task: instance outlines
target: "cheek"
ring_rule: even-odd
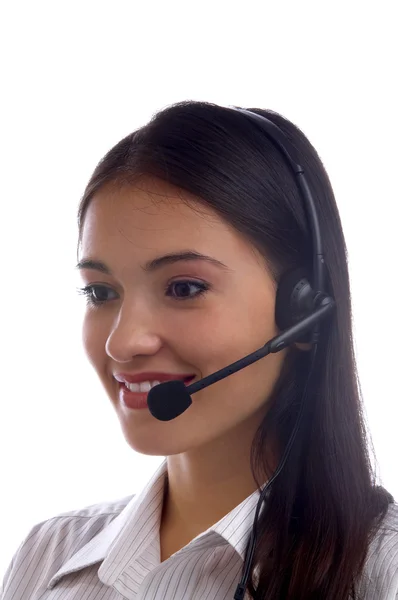
[[[267,402],[278,379],[285,357],[285,351],[276,354],[272,354],[267,356],[218,382],[206,390],[203,390],[203,399],[207,390],[207,397],[209,404],[218,405],[221,412],[227,409],[231,416],[234,414],[244,417],[251,414]],[[235,361],[234,359],[225,363],[225,365]],[[240,354],[238,358],[242,358],[245,354]]]
[[[91,364],[99,371],[105,362],[105,354],[106,332],[103,325],[101,327],[101,321],[97,319],[93,312],[87,311],[83,321],[82,330],[82,343],[87,356]]]
[[[252,306],[246,310],[237,310],[233,314],[225,310],[214,318],[196,329],[195,344],[186,340],[187,353],[190,357],[190,362],[197,365],[204,377],[243,358],[262,347],[278,333],[274,319],[274,307],[272,303],[260,303],[256,306]],[[276,354],[271,354],[196,394],[212,405],[213,409],[223,411],[228,407],[231,411],[244,417],[266,402],[279,376],[286,352],[285,350]]]
[[[260,301],[255,304],[242,303],[236,306],[221,306],[201,321],[196,321],[193,327],[192,336],[184,336],[186,348],[194,349],[198,356],[207,366],[207,370],[215,371],[244,357],[261,348],[277,334],[277,330],[274,317],[274,306],[272,302],[264,302]],[[264,369],[264,362],[276,364],[280,361],[273,361],[271,356],[249,366],[239,372],[246,377],[246,373],[256,373],[256,371]]]

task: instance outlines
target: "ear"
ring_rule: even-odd
[[[312,344],[310,343],[300,343],[296,342],[295,344],[294,342],[295,347],[302,351],[310,351],[312,346]]]

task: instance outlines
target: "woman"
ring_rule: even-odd
[[[314,362],[311,366],[311,337],[306,336],[283,350],[265,357],[192,395],[192,405],[177,417],[166,421],[154,418],[147,406],[148,390],[160,382],[178,379],[193,383],[257,350],[279,333],[275,316],[278,282],[291,268],[302,267],[311,276],[313,243],[304,203],[288,165],[270,139],[242,112],[202,102],[183,102],[159,112],[149,123],[117,144],[98,165],[86,189],[79,211],[79,261],[87,303],[84,331],[84,346],[119,418],[125,439],[134,451],[167,458],[137,496],[60,515],[36,526],[21,546],[5,576],[3,599],[73,599],[232,599],[241,579],[260,490],[270,484],[257,524],[257,539],[245,598],[276,600],[344,600],[348,598],[390,600],[398,598],[398,508],[389,492],[376,485],[369,456],[353,350],[349,280],[343,232],[329,179],[314,148],[298,128],[275,112],[250,109],[276,123],[294,146],[316,203],[327,268],[327,292],[336,300],[333,318],[322,325]],[[291,439],[294,443],[278,476],[270,482]],[[301,406],[303,419],[292,437]]]

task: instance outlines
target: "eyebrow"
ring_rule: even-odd
[[[226,271],[231,271],[231,269],[226,265],[213,257],[208,256],[192,250],[186,250],[184,251],[171,253],[158,257],[149,261],[142,267],[145,272],[153,272],[164,266],[183,261],[204,261],[214,265],[219,268]],[[75,269],[85,269],[96,270],[108,275],[112,275],[112,271],[104,262],[87,258],[78,262]]]

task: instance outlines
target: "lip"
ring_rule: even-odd
[[[179,380],[186,381],[195,377],[195,375],[191,374],[174,374],[158,372],[142,372],[137,374],[119,373],[115,373],[114,378],[120,383],[140,383],[146,381],[157,381],[162,382],[175,380]]]
[[[132,392],[124,385],[124,381],[119,381],[119,399],[122,404],[128,409],[137,410],[148,409],[147,397],[149,392]],[[192,376],[186,381],[186,385],[192,381],[196,376]],[[174,375],[172,379],[164,379],[163,381],[175,380],[176,378]],[[178,378],[182,380],[182,377]]]

